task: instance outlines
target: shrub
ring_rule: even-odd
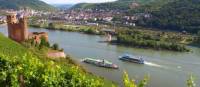
[[[59,45],[56,43],[52,45],[52,49],[55,50],[59,50]]]
[[[141,82],[137,85],[134,80],[130,80],[128,75],[125,71],[124,74],[123,78],[124,86],[127,87],[145,87],[147,84],[147,80],[148,82],[149,77],[145,77],[145,79],[141,81],[139,81]]]
[[[190,87],[196,87],[196,84],[195,84],[193,76],[191,75],[189,79],[187,81],[187,86]]]

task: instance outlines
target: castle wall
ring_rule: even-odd
[[[33,40],[37,43],[40,43],[41,42],[41,38],[44,37],[47,42],[48,40],[48,34],[45,32],[35,32],[29,33],[28,31],[28,27],[27,18],[25,17],[18,18],[17,19],[16,14],[9,14],[11,15],[7,15],[7,19],[8,33],[9,38],[10,38],[15,41],[20,42],[22,42],[28,39],[35,39]]]
[[[22,17],[19,21],[19,25],[22,30],[22,35],[23,35],[22,39],[24,40],[28,39],[28,33],[29,35],[28,31],[28,27],[27,18],[25,16],[23,19]]]
[[[19,42],[26,41],[24,40],[28,39],[28,29],[27,24],[26,17],[22,18],[19,18],[19,20],[17,19],[15,14],[11,14],[7,16],[7,20],[8,32],[9,39],[10,37],[11,39],[16,41]]]
[[[48,41],[48,34],[45,32],[33,32],[29,34],[29,39],[35,39],[33,40],[37,43],[40,43],[41,42],[41,38],[44,37],[45,40]]]
[[[9,33],[9,37],[14,40],[18,42],[22,41],[23,40],[22,37],[23,37],[21,33],[22,32],[20,26],[17,24],[10,24],[12,25],[8,25],[10,26]],[[16,30],[11,30],[14,29]]]

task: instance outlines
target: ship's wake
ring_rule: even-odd
[[[165,68],[166,70],[167,67],[154,63],[150,62],[145,62],[144,64],[149,66],[161,68]]]

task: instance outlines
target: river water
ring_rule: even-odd
[[[83,34],[74,32],[68,32],[51,30],[43,29],[30,28],[29,31],[34,32],[32,31],[43,32],[48,32],[49,36],[49,39],[50,43],[58,43],[60,47],[64,48],[65,52],[73,57],[74,60],[84,67],[87,71],[91,72],[96,75],[101,76],[105,78],[113,81],[119,84],[122,84],[122,79],[123,71],[127,71],[130,77],[130,78],[134,78],[136,80],[142,80],[145,75],[149,75],[150,79],[148,83],[148,87],[186,87],[186,81],[189,77],[192,74],[195,78],[195,80],[197,87],[200,87],[200,48],[194,47],[189,47],[194,52],[188,53],[183,53],[167,51],[157,51],[149,49],[140,49],[128,47],[112,45],[105,43],[101,43],[101,41],[105,41],[105,37],[102,36],[92,35]],[[109,60],[110,61],[118,65],[119,66],[119,70],[106,69],[104,68],[98,67],[83,63],[79,60],[86,57],[89,57]],[[118,60],[118,56],[122,55],[124,53],[129,53],[137,56],[141,56],[147,61],[144,65],[140,65],[132,63],[124,62]],[[5,33],[3,34],[7,35],[7,29],[6,25],[1,25],[0,28],[0,32]]]

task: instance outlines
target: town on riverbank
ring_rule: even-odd
[[[117,38],[116,40],[112,40],[111,43],[121,44],[122,45],[140,48],[152,48],[158,50],[170,50],[174,51],[187,52],[192,51],[185,46],[186,45],[196,44],[199,43],[199,36],[197,36],[198,32],[197,34],[189,33],[186,31],[179,32],[171,31],[162,31],[157,29],[147,28],[142,27],[138,26],[134,23],[130,23],[127,21],[132,21],[132,22],[140,19],[140,17],[149,17],[148,14],[144,14],[131,16],[122,16],[124,19],[124,21],[121,21],[120,25],[116,23],[116,21],[112,15],[118,15],[116,14],[120,12],[118,11],[109,11],[109,12],[102,10],[104,11],[84,10],[62,10],[54,12],[45,12],[37,11],[26,9],[27,10],[23,10],[15,11],[16,13],[26,15],[30,17],[29,22],[30,27],[43,28],[55,30],[60,30],[74,32],[82,32],[88,34],[105,35],[109,34]],[[0,23],[5,23],[5,18],[1,17],[2,22]],[[92,21],[89,20],[94,20]]]

